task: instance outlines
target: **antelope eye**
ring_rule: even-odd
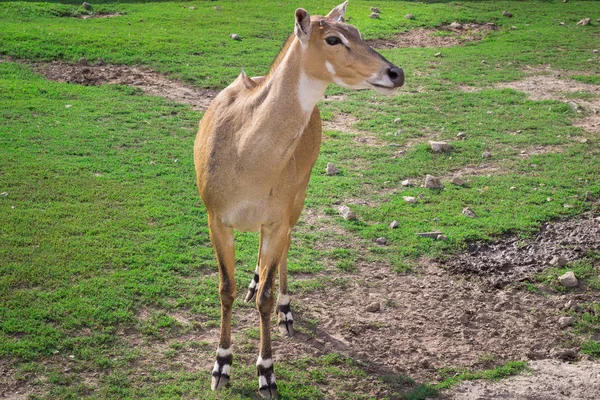
[[[328,43],[327,44],[332,46],[337,45],[342,43],[341,39],[336,36],[332,36],[328,37],[324,40]]]

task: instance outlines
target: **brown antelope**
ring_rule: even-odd
[[[260,350],[257,363],[260,396],[270,399],[277,396],[270,337],[275,277],[279,273],[278,317],[281,334],[293,336],[293,324],[287,280],[287,255],[291,240],[291,232],[298,220],[302,210],[310,174],[319,152],[322,132],[320,113],[316,105],[330,82],[351,89],[373,89],[385,94],[393,94],[404,82],[403,71],[369,47],[355,27],[343,23],[347,2],[335,7],[326,17],[316,16],[310,17],[308,12],[300,8],[295,11],[295,28],[266,77],[249,78],[244,72],[216,97],[202,118],[194,147],[194,156],[198,189],[207,209],[210,235],[217,259],[220,278],[219,290],[222,310],[219,344],[210,387],[216,391],[229,383],[232,359],[231,325],[232,305],[236,297],[236,284],[234,278],[234,229],[241,231],[261,231],[257,265],[245,301],[255,298],[260,317]]]

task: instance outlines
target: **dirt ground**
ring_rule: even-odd
[[[292,305],[298,331],[293,339],[274,338],[275,361],[338,352],[349,355],[366,363],[368,370],[376,376],[405,374],[419,382],[436,382],[442,379],[435,370],[441,367],[491,368],[510,360],[529,360],[533,372],[494,383],[484,382],[466,382],[439,397],[447,400],[502,399],[544,400],[565,399],[583,400],[598,398],[600,391],[600,364],[581,355],[569,327],[561,329],[557,322],[566,301],[599,301],[599,295],[581,288],[569,294],[532,293],[511,285],[547,268],[549,258],[561,254],[571,261],[580,258],[588,248],[600,251],[600,221],[596,214],[587,214],[575,219],[545,223],[537,236],[527,242],[510,236],[491,244],[471,244],[468,252],[445,261],[421,260],[416,273],[406,275],[390,274],[390,265],[359,263],[355,272],[340,275],[333,265],[323,272],[323,277],[330,279],[326,290],[317,290],[303,296],[292,296]],[[35,64],[35,69],[50,79],[87,85],[125,84],[142,88],[146,93],[193,105],[197,109],[205,109],[217,92],[192,87],[171,80],[155,72],[136,67],[71,65],[61,63]],[[554,98],[567,91],[590,91],[597,94],[598,86],[572,83],[559,76],[536,77],[517,83],[502,85],[529,92],[534,99],[536,91],[543,92],[542,84],[561,89],[552,91]],[[205,340],[210,343],[211,351],[199,349],[181,356],[181,363],[190,371],[211,370],[219,330],[215,328],[194,333],[194,340]],[[255,340],[243,337],[240,332],[259,325],[256,310],[237,308],[235,312],[235,337],[256,346]],[[328,229],[335,225],[328,217],[306,209],[303,218],[310,218],[310,223]],[[398,393],[386,386],[373,383],[370,387],[372,396],[398,398]],[[0,383],[9,381],[11,372],[3,366],[0,370]],[[331,124],[350,125],[357,121],[336,117]],[[256,355],[236,353],[237,362],[245,362]],[[372,303],[379,303],[379,311],[369,313],[365,308]],[[142,348],[142,354],[161,354],[160,349]],[[596,116],[589,108],[593,105],[584,105],[582,116]],[[326,243],[323,248],[345,247],[348,243]],[[194,317],[183,316],[182,325]],[[241,296],[246,282],[239,282]],[[9,399],[25,398],[18,393]],[[304,278],[292,275],[292,281]]]

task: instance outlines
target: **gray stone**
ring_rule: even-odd
[[[434,189],[439,189],[444,187],[439,178],[433,176],[428,174],[427,176],[426,174],[425,184],[425,188]]]
[[[99,60],[98,58],[96,64],[97,66],[101,66],[105,65],[105,63],[103,59],[99,58]]]
[[[466,133],[464,132],[460,132],[455,136],[459,139],[462,140],[466,139]]]
[[[400,118],[396,118],[394,121],[395,124],[400,124],[402,123],[402,119]]]
[[[503,16],[508,17],[509,17],[509,18],[513,16],[512,13],[505,11],[503,12]]]
[[[414,15],[412,14],[407,14],[406,13],[405,18],[410,20],[414,19]]]
[[[441,52],[438,52],[433,55],[436,57],[441,57]]]
[[[450,24],[451,29],[452,28],[457,29],[462,29],[463,27],[463,25],[455,21]]]
[[[399,224],[398,221],[395,220],[391,222],[389,226],[391,229],[395,229],[398,228]]]
[[[482,158],[487,158],[491,157],[491,152],[487,150],[482,153]]]
[[[348,206],[344,205],[343,204],[340,208],[339,213],[345,220],[355,220],[357,219],[356,215]]]
[[[444,234],[440,231],[434,231],[432,232],[426,232],[416,233],[417,236],[422,237],[435,239],[439,238],[437,237]]]
[[[440,241],[444,241],[448,240],[448,237],[445,235],[438,235],[436,238],[436,240]]]
[[[564,308],[567,310],[571,310],[575,311],[579,308],[577,302],[574,300],[570,300],[566,302]]]
[[[465,207],[462,212],[462,214],[470,218],[478,218],[478,217],[470,207]]]
[[[382,237],[376,239],[376,243],[380,245],[387,245],[389,243],[387,239]]]
[[[576,24],[579,25],[584,26],[589,24],[591,20],[590,18],[585,18],[581,20]]]
[[[561,267],[567,264],[568,262],[568,261],[565,257],[561,256],[555,256],[551,259],[550,264],[551,265],[557,267]]]
[[[380,310],[380,306],[379,302],[373,302],[366,306],[365,310],[369,312],[376,312]]]
[[[561,328],[565,328],[573,324],[575,320],[575,318],[573,317],[569,317],[563,316],[559,318],[558,323],[559,327]]]
[[[87,61],[85,57],[81,57],[78,61],[78,64],[81,65],[88,65]]]
[[[234,33],[230,34],[230,37],[234,40],[239,41],[241,40],[240,36]]]
[[[380,17],[379,13],[371,13],[369,16],[369,18],[377,19],[381,18]]]
[[[458,186],[462,186],[466,184],[466,181],[457,176],[451,180],[451,183]]]
[[[91,10],[92,8],[91,4],[87,2],[83,2],[82,7],[87,10]]]
[[[578,281],[574,273],[575,272],[570,271],[564,274],[559,277],[558,278],[559,282],[562,286],[569,287],[574,287],[578,286]]]
[[[572,111],[579,112],[581,111],[581,106],[575,102],[574,101],[570,101],[567,103],[569,107]]]
[[[403,196],[403,200],[404,198],[405,202],[412,203],[413,203],[413,204],[417,202],[417,199],[415,197],[409,196]]]
[[[370,8],[371,12],[376,13],[380,13],[380,10],[376,7],[372,7]]]
[[[437,153],[443,152],[451,150],[452,146],[449,144],[445,142],[441,141],[430,141],[432,140],[428,141],[428,142],[432,150]]]
[[[403,186],[406,187],[410,187],[415,186],[415,183],[411,180],[409,179],[407,179],[401,182],[402,187]]]
[[[326,174],[330,176],[336,175],[339,173],[339,169],[333,164],[334,163],[328,162],[326,168]]]

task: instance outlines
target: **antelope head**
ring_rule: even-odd
[[[342,87],[353,89],[374,89],[383,94],[390,95],[395,93],[404,83],[404,74],[402,69],[391,63],[369,46],[362,38],[358,30],[353,26],[345,23],[344,17],[347,5],[347,1],[332,10],[327,16],[310,16],[306,10],[300,8],[295,11],[295,34],[301,43],[304,54],[303,70],[310,78],[328,82],[332,82]]]

